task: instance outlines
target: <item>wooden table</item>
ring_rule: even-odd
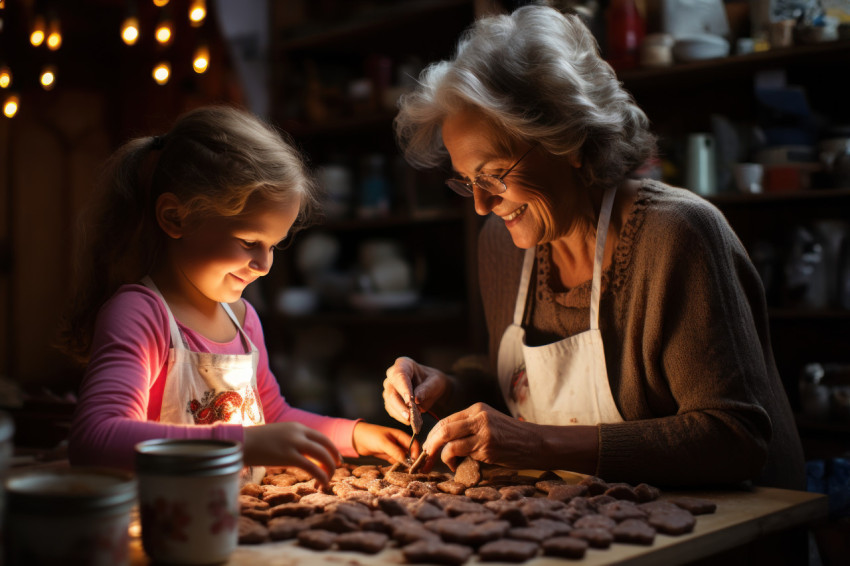
[[[807,492],[758,487],[750,491],[695,491],[667,492],[661,498],[686,495],[708,499],[717,503],[717,511],[713,514],[698,516],[694,532],[676,537],[658,534],[653,545],[648,547],[616,543],[606,550],[589,549],[583,561],[563,560],[541,556],[525,563],[530,566],[565,566],[569,564],[599,565],[603,564],[652,565],[667,565],[682,564],[709,557],[793,529],[804,529],[812,523],[827,517],[828,503],[826,496]],[[254,545],[240,545],[227,564],[234,566],[281,566],[346,565],[379,566],[406,564],[401,551],[393,545],[376,555],[337,551],[317,552],[299,546],[292,541]],[[141,541],[135,538],[131,543],[132,565],[149,564],[141,548]],[[479,564],[477,557],[473,557],[467,564]]]

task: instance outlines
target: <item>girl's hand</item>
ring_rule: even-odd
[[[392,417],[406,425],[410,424],[409,404],[412,398],[422,412],[428,411],[445,393],[449,384],[449,379],[444,373],[436,369],[421,365],[407,357],[396,358],[395,364],[386,370],[386,378],[383,383],[384,388],[383,397],[386,411]]]
[[[429,454],[424,470],[431,470],[438,456],[453,470],[462,458],[469,456],[478,461],[517,469],[531,467],[536,457],[541,455],[540,437],[539,432],[534,430],[536,425],[518,420],[483,403],[478,403],[470,407],[440,420],[432,429],[423,445],[423,449]]]
[[[374,456],[390,462],[403,462],[407,456],[407,449],[410,442],[411,436],[404,432],[393,428],[376,425],[361,421],[354,426],[353,439],[354,448],[360,456]],[[414,458],[418,455],[421,449],[417,441],[411,449]]]
[[[308,472],[326,488],[334,471],[343,461],[334,444],[323,434],[300,423],[294,422],[279,422],[244,428],[244,463],[248,465],[293,466]]]

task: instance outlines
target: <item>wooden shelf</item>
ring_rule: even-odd
[[[445,16],[445,12],[468,8],[471,14],[474,6],[472,0],[408,0],[383,6],[368,11],[339,23],[318,23],[301,26],[296,34],[281,34],[281,40],[277,45],[279,52],[306,51],[318,51],[328,49],[335,49],[342,45],[349,48],[353,45],[372,44],[371,39],[382,38],[387,34],[423,19]],[[395,43],[390,41],[385,43],[391,46]]]
[[[772,321],[818,321],[828,319],[839,321],[850,321],[850,310],[824,309],[813,310],[784,308],[770,308],[768,312],[769,316]]]
[[[803,203],[809,201],[821,201],[831,199],[844,199],[850,196],[850,189],[843,188],[841,189],[817,189],[782,192],[752,194],[736,193],[723,194],[706,197],[709,201],[719,206],[732,205],[751,205],[758,206],[769,203],[780,203],[785,204],[797,202]]]
[[[815,44],[773,49],[766,51],[678,64],[668,67],[635,69],[621,72],[619,76],[627,88],[644,89],[648,90],[689,87],[719,80],[725,81],[733,77],[750,76],[759,70],[772,68],[806,64],[827,65],[834,61],[846,62],[850,55],[850,41],[842,40]]]
[[[412,226],[461,221],[464,217],[464,211],[459,207],[448,209],[418,210],[413,213],[395,213],[385,216],[370,218],[353,218],[333,220],[311,227],[312,230],[319,229],[334,231],[355,231],[401,227],[408,228]]]
[[[428,302],[426,298],[424,303],[408,309],[362,310],[349,309],[323,310],[303,315],[274,315],[285,319],[289,324],[296,321],[300,324],[311,323],[339,326],[388,325],[408,325],[412,324],[456,322],[466,316],[466,312],[462,304],[444,302],[440,303]]]
[[[840,422],[829,420],[822,421],[809,418],[799,414],[795,416],[798,429],[802,432],[819,433],[846,435],[850,441],[850,422]]]
[[[281,128],[296,138],[341,135],[363,135],[365,131],[382,130],[391,130],[392,121],[396,114],[396,110],[386,110],[379,112],[350,116],[321,123],[309,123],[293,120],[288,120],[281,123]]]

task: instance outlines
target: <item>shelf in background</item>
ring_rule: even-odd
[[[393,120],[397,112],[393,109],[339,118],[319,123],[311,123],[295,120],[285,120],[280,125],[283,130],[295,137],[309,137],[339,135],[361,135],[366,131],[384,129],[391,131]]]
[[[464,216],[464,210],[459,205],[457,208],[435,209],[424,209],[409,213],[395,213],[385,216],[370,218],[353,218],[330,220],[322,224],[311,226],[311,230],[346,231],[357,230],[408,227],[418,225],[460,221]]]
[[[822,421],[808,418],[803,415],[797,414],[795,417],[798,429],[802,432],[823,433],[845,435],[850,436],[850,422],[844,422],[829,420]]]
[[[301,315],[294,315],[274,314],[285,319],[290,322],[348,326],[355,325],[359,326],[376,324],[387,325],[435,323],[442,323],[456,321],[465,317],[466,310],[461,303],[435,303],[431,302],[407,309],[365,310],[346,309],[342,310],[320,310],[312,313]]]
[[[680,88],[684,86],[702,84],[717,80],[727,80],[734,76],[748,76],[761,69],[768,69],[773,67],[806,64],[810,63],[824,65],[833,60],[847,60],[850,56],[850,41],[842,40],[815,44],[773,49],[766,51],[678,64],[667,67],[635,69],[621,72],[619,76],[627,88],[665,89],[671,86]]]
[[[407,1],[385,5],[371,10],[366,13],[348,18],[344,22],[307,24],[299,27],[300,33],[283,37],[277,47],[282,51],[315,50],[342,44],[350,45],[369,36],[377,36],[381,32],[388,32],[423,18],[439,16],[441,12],[462,8],[473,9],[473,2],[469,0],[407,0]]]
[[[803,202],[808,201],[816,201],[850,197],[850,189],[844,188],[840,189],[816,189],[782,192],[773,192],[753,194],[739,193],[730,193],[711,196],[706,199],[717,205],[760,205],[768,203],[785,203],[797,201]]]
[[[779,308],[772,307],[767,310],[771,321],[818,321],[827,319],[840,321],[845,320],[850,321],[850,310],[823,309],[811,310],[807,309]]]

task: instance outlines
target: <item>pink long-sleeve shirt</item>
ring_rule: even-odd
[[[92,345],[92,353],[81,389],[69,439],[69,455],[71,464],[133,468],[135,444],[144,440],[162,438],[223,439],[242,442],[244,437],[242,424],[185,425],[159,423],[171,340],[167,311],[156,293],[141,285],[124,285],[103,306],[98,314]],[[277,380],[270,370],[261,324],[255,309],[246,301],[247,309],[243,328],[259,351],[257,378],[258,392],[266,423],[296,421],[327,435],[345,457],[357,456],[353,443],[353,430],[357,421],[320,415],[291,407],[282,395]],[[215,342],[182,325],[178,319],[177,323],[191,351],[241,355],[245,350],[239,334],[229,343]]]

